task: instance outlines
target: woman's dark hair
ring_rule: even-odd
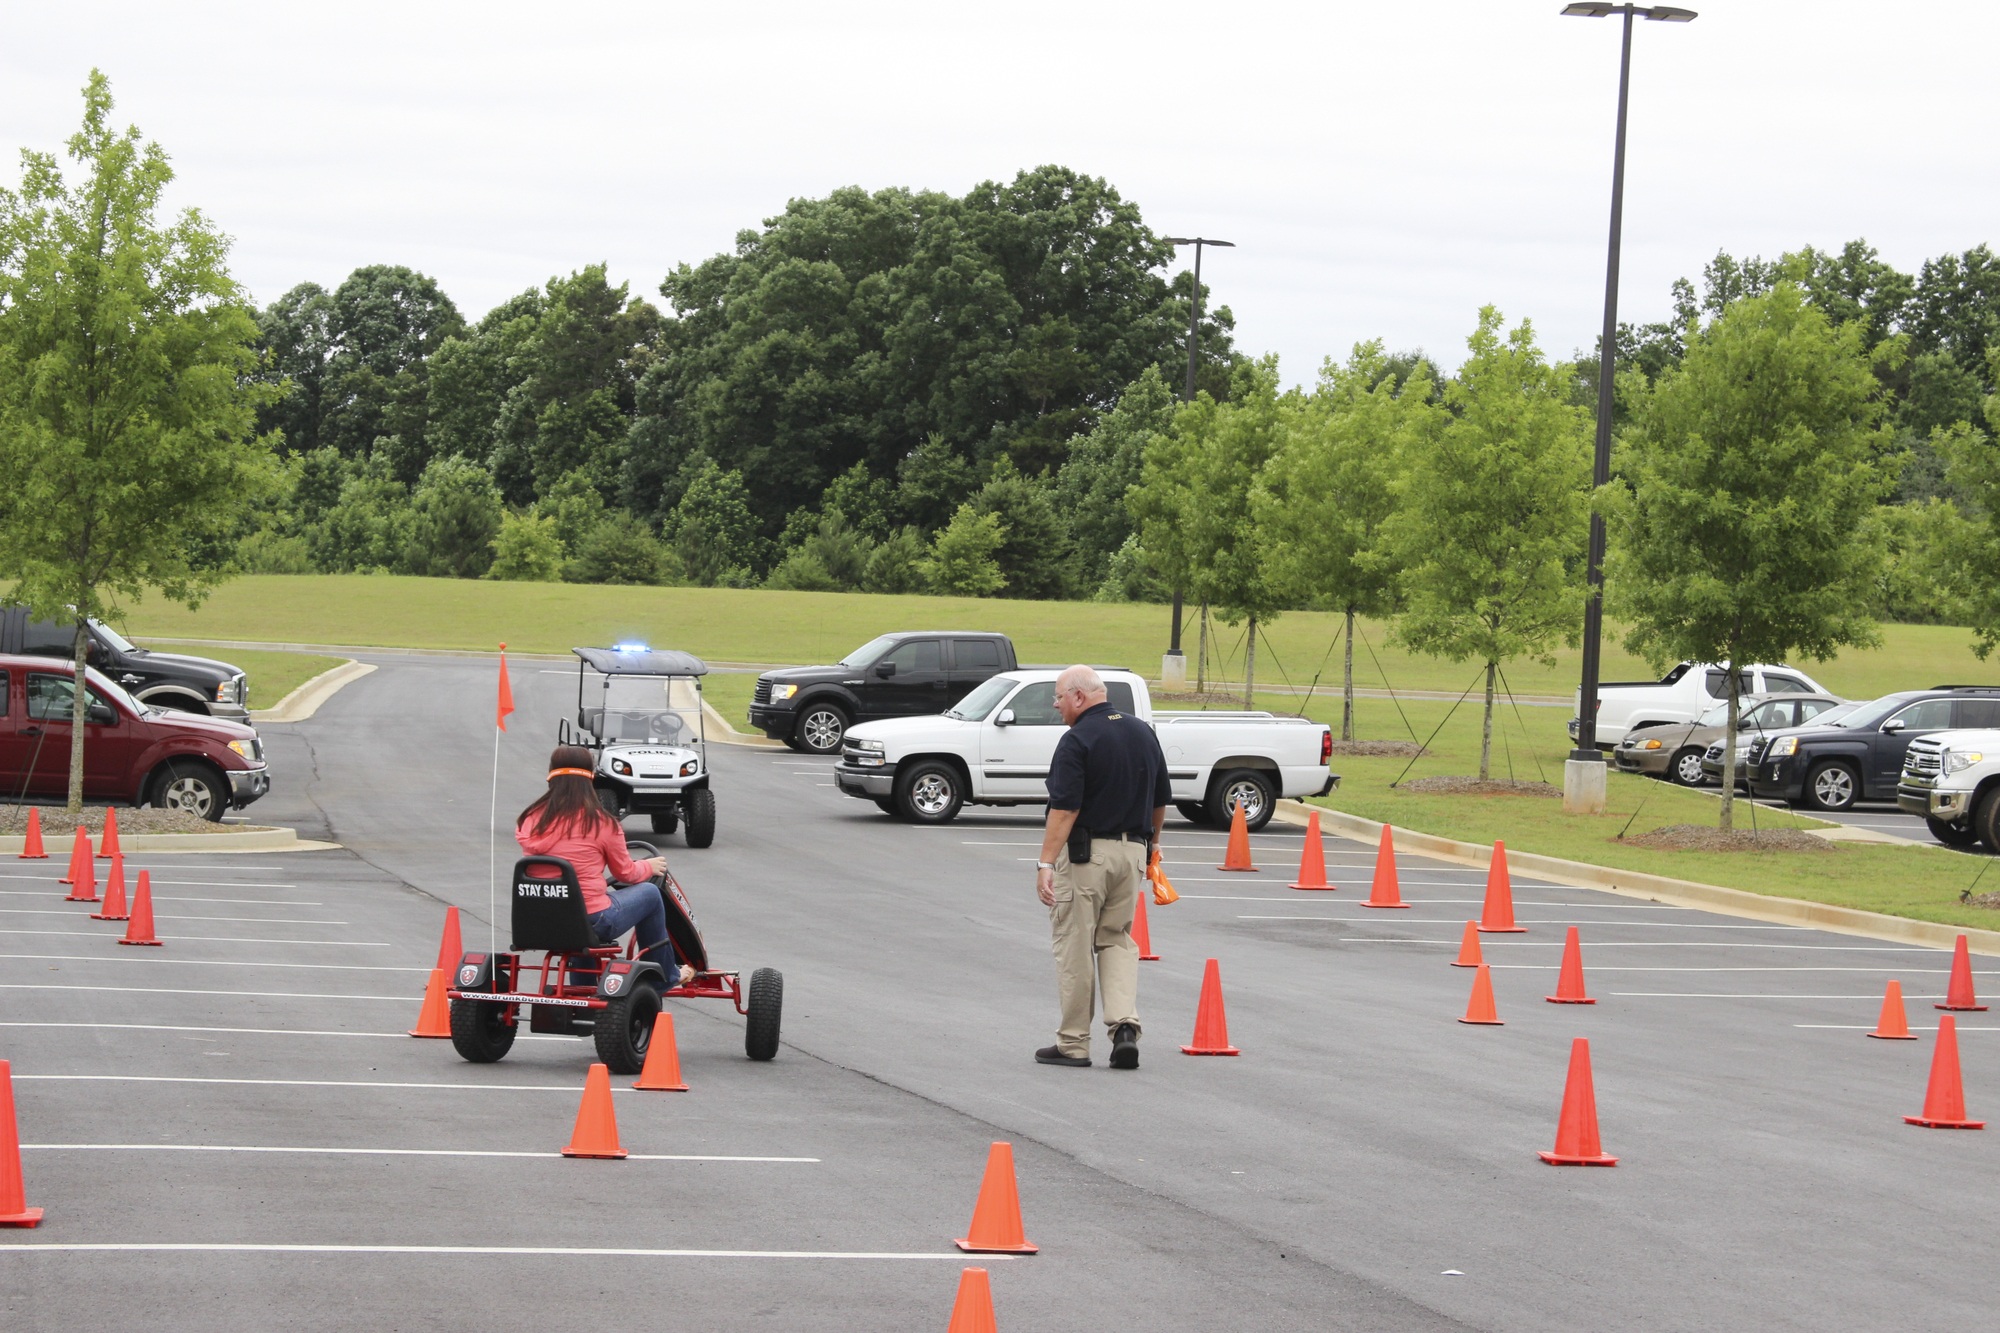
[[[587,831],[600,819],[612,818],[602,804],[592,778],[575,773],[549,777],[547,792],[523,810],[517,818],[517,827],[537,815],[532,831],[538,834],[558,825],[573,824],[581,831]],[[552,752],[548,767],[551,772],[562,769],[594,770],[595,760],[591,751],[581,746],[561,745]]]

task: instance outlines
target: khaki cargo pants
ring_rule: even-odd
[[[1145,885],[1145,842],[1094,839],[1090,863],[1072,867],[1066,848],[1058,855],[1054,877],[1055,904],[1050,909],[1053,954],[1056,961],[1061,1018],[1056,1045],[1065,1056],[1088,1056],[1094,1000],[1099,997],[1107,1031],[1127,1022],[1137,1028],[1136,991],[1138,952],[1129,932],[1135,912],[1135,896]]]

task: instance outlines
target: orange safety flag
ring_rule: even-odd
[[[1177,901],[1179,896],[1163,871],[1158,849],[1152,851],[1147,870],[1147,876],[1153,887],[1153,897],[1156,905],[1166,905]]]
[[[496,726],[501,732],[506,730],[506,717],[515,711],[515,707],[506,665],[504,641],[500,646],[500,655],[496,717]]]

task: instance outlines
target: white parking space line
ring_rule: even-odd
[[[1656,940],[1638,941],[1591,940],[1589,947],[1593,950],[1620,948],[1746,949],[1808,951],[1908,953],[1941,954],[1938,950],[1920,946],[1839,946],[1703,940],[1675,941]],[[1364,918],[1334,918],[1319,916],[1239,915],[1240,920],[1319,921],[1337,924],[1363,924],[1369,920]],[[1565,943],[1560,940],[1510,940],[1488,942],[1497,947],[1502,944],[1509,949],[1538,947],[1561,948]],[[1376,940],[1357,938],[1352,942],[1415,943],[1451,945],[1461,943],[1459,939],[1418,940],[1414,939]]]
[[[295,900],[248,900],[228,898],[216,898],[153,894],[153,902],[200,903],[230,905],[268,905],[292,907],[324,906],[324,902]],[[53,888],[42,890],[10,890],[0,889],[0,896],[25,896],[37,898],[44,898],[53,895]]]
[[[147,1144],[50,1144],[24,1143],[19,1146],[24,1151],[191,1152],[302,1155],[533,1159],[563,1159],[561,1152],[337,1147],[303,1147],[248,1145]],[[784,1164],[816,1164],[822,1159],[806,1157],[631,1153],[623,1161],[672,1161]]]
[[[1869,967],[1847,967],[1811,965],[1729,966],[1694,967],[1690,966],[1592,966],[1590,972],[1703,973],[1795,972],[1802,973],[1863,973],[1880,976],[1892,970],[1888,964]],[[1495,970],[1551,970],[1556,964],[1496,964],[1489,965]],[[1924,969],[1895,969],[1903,976],[1925,975],[1946,976],[1949,972]]]
[[[151,883],[157,886],[286,889],[294,889],[300,886],[292,883],[253,882],[178,881],[154,878]],[[0,879],[37,881],[55,885],[56,881],[45,875],[24,875],[0,873]],[[126,865],[127,880],[135,880],[139,867],[129,860]],[[108,871],[108,867],[100,867],[100,873]]]
[[[392,1090],[493,1091],[516,1092],[552,1092],[578,1095],[581,1089],[574,1083],[540,1085],[478,1084],[341,1080],[313,1080],[270,1078],[220,1078],[185,1076],[135,1076],[100,1074],[15,1074],[12,1081],[139,1083],[288,1087],[368,1088]],[[631,1086],[614,1084],[612,1090],[617,1093],[636,1091]]]
[[[0,1021],[0,1028],[72,1028],[96,1030],[122,1030],[152,1032],[183,1032],[240,1035],[267,1035],[287,1037],[342,1037],[411,1040],[408,1031],[375,1032],[344,1030],[309,1030],[282,1028],[258,1028],[147,1024],[40,1021]],[[522,1033],[517,1036],[516,1041],[582,1041],[580,1037]]]
[[[1612,998],[1689,998],[1738,1000],[1753,999],[1831,1001],[1847,1001],[1879,1004],[1882,998],[1880,993],[1857,995],[1812,995],[1785,993],[1735,993],[1621,992],[1609,992]],[[1927,995],[1910,992],[1904,998],[1909,1001],[1942,999],[1944,994]]]
[[[406,1004],[421,1004],[422,995],[364,995],[276,992],[246,992],[219,990],[35,983],[0,983],[0,990],[51,991],[76,991],[106,993],[211,996],[242,998],[272,998],[329,1000],[384,1001]]]
[[[1180,898],[1195,901],[1286,902],[1302,905],[1319,902],[1336,908],[1348,900],[1299,896],[1330,892],[1326,890],[1304,890],[1275,896],[1231,894],[1179,894]],[[1664,911],[1706,914],[1698,909],[1651,903],[1572,903],[1518,900],[1514,901],[1517,907],[1566,908],[1581,910]],[[1483,898],[1451,899],[1425,897],[1412,902],[1416,906],[1457,905],[1482,904]],[[1811,927],[1774,926],[1775,929],[1806,930]],[[1622,925],[1631,923],[1619,922],[1602,922],[1601,924]],[[1554,924],[1569,924],[1568,918]],[[1182,882],[1195,882],[1182,876]]]
[[[321,919],[247,918],[195,915],[156,914],[156,920],[189,921],[209,921],[229,923],[318,925],[347,925],[352,923],[343,920]],[[0,908],[0,915],[51,915],[74,919],[76,912],[72,909],[47,908],[43,909]]]
[[[432,968],[417,966],[342,964],[232,960],[191,959],[149,953],[139,954],[123,952],[115,955],[60,955],[0,954],[0,960],[138,963],[149,966],[174,965],[224,967],[279,968],[290,971],[319,970],[413,973],[427,976]]]
[[[1871,1030],[1871,1025],[1863,1024],[1840,1025],[1824,1024],[1800,1024],[1794,1023],[1793,1028],[1804,1029],[1865,1031]],[[2000,1031],[2000,1027],[1990,1026],[1967,1026],[1955,1025],[1956,1032],[1987,1032]],[[1939,1030],[1937,1025],[1910,1025],[1910,1032],[1931,1032]]]
[[[153,1252],[350,1254],[445,1256],[562,1257],[612,1257],[726,1259],[903,1261],[920,1260],[964,1261],[963,1253],[798,1251],[493,1246],[448,1246],[256,1243],[131,1243],[32,1242],[0,1245],[0,1252],[34,1253],[39,1251],[144,1253]],[[1012,1260],[1015,1256],[990,1254],[978,1256],[982,1265]]]
[[[394,947],[386,942],[323,940],[290,940],[232,937],[177,936],[160,935],[159,939],[166,942],[195,943],[245,943],[265,945],[318,945],[348,947]],[[0,935],[24,935],[110,938],[111,931],[60,931],[6,928],[0,928]]]

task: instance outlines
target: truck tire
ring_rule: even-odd
[[[1978,841],[1978,836],[1971,824],[1962,824],[1926,817],[1926,824],[1933,837],[1942,844],[1956,848],[1971,846]]]
[[[679,826],[680,812],[676,809],[657,810],[650,812],[650,826],[653,834],[670,835],[676,832]]]
[[[685,840],[688,847],[698,849],[711,846],[715,836],[716,809],[712,789],[698,788],[686,793],[682,798],[685,816]]]
[[[492,1063],[501,1059],[511,1050],[518,1027],[508,1019],[508,1005],[489,1001],[453,1000],[449,1004],[451,1037],[455,1050],[469,1063]]]
[[[1690,787],[1699,787],[1705,785],[1709,777],[1700,769],[1704,750],[1698,747],[1684,747],[1670,759],[1667,774],[1675,784]]]
[[[641,1073],[655,1021],[662,1008],[659,994],[650,983],[642,981],[634,984],[629,992],[610,1001],[605,1009],[596,1011],[593,1036],[598,1056],[613,1074],[625,1075]]]
[[[230,791],[227,781],[209,764],[196,760],[170,761],[156,779],[149,799],[154,808],[188,811],[212,822],[220,822],[229,807]]]
[[[963,778],[954,766],[943,761],[931,760],[910,765],[899,771],[895,786],[895,800],[904,817],[918,823],[941,824],[953,820],[962,808],[965,793]]]
[[[749,982],[746,1007],[747,1015],[745,1047],[747,1057],[754,1061],[769,1061],[776,1055],[779,1045],[783,992],[783,980],[781,972],[771,968],[758,968],[753,972]]]
[[[801,752],[819,755],[839,754],[850,721],[844,711],[832,703],[810,703],[801,711],[795,726],[794,739]]]
[[[896,800],[892,797],[884,797],[882,798],[873,798],[873,803],[885,814],[893,818],[901,818],[902,812]]]
[[[1186,821],[1199,827],[1211,827],[1208,812],[1204,803],[1193,801],[1181,801],[1175,803],[1175,808]]]
[[[1268,776],[1258,770],[1240,769],[1226,772],[1212,784],[1207,803],[1208,817],[1213,825],[1226,828],[1232,823],[1234,806],[1240,800],[1245,808],[1246,826],[1249,831],[1261,830],[1270,821],[1275,809],[1275,795]]]
[[[1977,804],[1972,822],[1972,830],[1978,841],[1990,852],[2000,852],[2000,787],[1995,787],[1984,795]]]
[[[1861,777],[1851,764],[1842,760],[1828,760],[1815,765],[1806,775],[1804,790],[1806,803],[1813,808],[1835,812],[1851,809],[1861,795]]]

